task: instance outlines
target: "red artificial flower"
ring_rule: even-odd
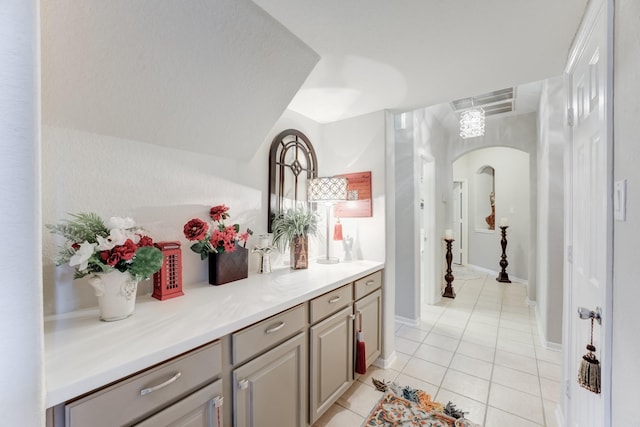
[[[238,238],[240,241],[247,242],[249,238],[249,234],[250,233],[246,232],[238,235]]]
[[[183,229],[185,237],[189,240],[200,240],[204,238],[209,228],[208,224],[200,219],[195,218],[186,223]]]
[[[80,249],[81,245],[77,243],[73,243],[71,246],[73,250],[74,249],[76,251]]]
[[[227,212],[229,209],[225,204],[221,205],[215,206],[210,209],[210,218],[215,221],[219,222],[225,219],[229,218],[229,216]]]
[[[112,249],[112,254],[117,254],[119,258],[126,261],[130,260],[134,257],[138,247],[131,239],[127,239],[123,245],[117,246]]]
[[[153,241],[151,237],[150,236],[142,235],[141,234],[138,244],[139,247],[142,247],[147,246],[152,247],[153,245]]]
[[[100,256],[103,261],[108,265],[113,267],[114,266],[121,260],[119,255],[118,254],[113,252],[114,251],[105,250],[100,253]]]
[[[225,240],[224,245],[225,252],[233,252],[237,249],[236,248],[235,242],[231,241],[226,241]]]

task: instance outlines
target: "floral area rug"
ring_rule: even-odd
[[[394,383],[388,383],[372,379],[377,389],[385,393],[374,407],[362,427],[414,427],[481,427],[464,418],[464,412],[458,409],[450,402],[445,406],[440,403],[432,401],[430,395],[423,391],[406,387],[401,387]]]

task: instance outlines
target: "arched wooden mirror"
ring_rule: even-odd
[[[317,159],[315,151],[309,139],[300,131],[293,129],[287,129],[276,136],[271,144],[269,162],[269,199],[268,210],[269,214],[268,223],[268,231],[271,232],[271,223],[276,213],[281,210],[291,208],[300,203],[307,203],[307,180],[317,177]]]

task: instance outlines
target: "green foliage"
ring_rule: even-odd
[[[281,250],[286,250],[293,238],[299,236],[315,235],[317,231],[318,218],[316,213],[302,208],[295,208],[286,210],[279,213],[275,216],[272,222],[273,244]]]
[[[132,261],[128,268],[131,276],[138,280],[140,280],[148,278],[162,267],[163,255],[161,251],[157,248],[148,246],[138,248]]]
[[[109,236],[109,230],[106,226],[101,218],[96,213],[81,213],[77,214],[69,214],[74,219],[68,220],[63,220],[62,224],[52,225],[45,225],[52,233],[58,234],[73,242],[82,242],[87,241],[90,243],[97,243],[96,236]]]

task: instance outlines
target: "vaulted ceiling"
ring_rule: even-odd
[[[42,100],[42,119],[45,126],[64,127],[232,158],[250,159],[287,107],[318,122],[325,123],[384,109],[405,111],[560,75],[587,0],[248,0],[46,0],[41,2]]]
[[[447,102],[457,99],[561,75],[572,40],[580,22],[587,0],[395,0],[253,0],[319,54],[321,59],[288,107],[319,122],[329,122],[382,109],[401,111]]]

